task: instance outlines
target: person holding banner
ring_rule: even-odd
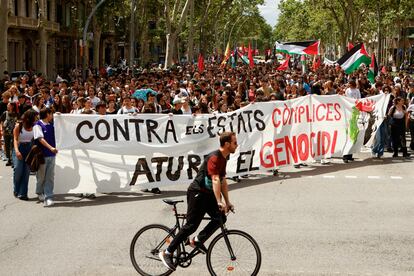
[[[38,196],[40,201],[44,201],[44,206],[47,207],[54,205],[53,198],[55,161],[55,157],[58,151],[55,147],[56,146],[54,126],[52,122],[53,120],[53,111],[49,108],[43,108],[40,112],[40,119],[33,128],[34,140],[37,142],[41,149],[45,158],[45,164],[40,165],[36,175],[37,182],[36,185],[36,193]]]
[[[212,152],[206,157],[198,172],[196,177],[187,190],[187,222],[181,229],[165,251],[160,252],[159,256],[165,266],[174,272],[175,268],[173,260],[173,254],[181,242],[185,241],[189,236],[197,230],[206,212],[212,219],[202,231],[194,238],[190,241],[190,245],[197,248],[205,254],[207,250],[203,243],[219,228],[221,222],[226,222],[226,213],[234,208],[229,199],[227,182],[225,177],[226,171],[227,157],[237,149],[237,140],[235,132],[223,132],[220,136],[220,149]]]
[[[353,79],[351,79],[348,84],[349,86],[345,91],[345,96],[355,99],[361,99],[361,94],[358,88],[357,89],[356,81]],[[348,163],[350,161],[354,161],[353,155],[351,154],[345,154],[347,155],[343,155],[343,161],[344,163]]]

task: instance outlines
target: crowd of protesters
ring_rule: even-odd
[[[410,150],[414,150],[414,80],[409,74],[402,72],[391,73],[384,70],[377,76],[374,85],[367,80],[367,68],[362,68],[347,76],[339,66],[321,65],[318,69],[303,74],[299,64],[294,64],[291,70],[277,72],[275,63],[258,64],[253,68],[241,65],[235,68],[225,67],[211,62],[207,64],[201,73],[195,65],[177,65],[168,70],[163,70],[156,66],[138,71],[126,69],[117,71],[110,67],[98,71],[94,74],[90,69],[86,82],[82,80],[80,69],[75,69],[65,76],[59,76],[53,81],[47,81],[41,74],[35,75],[26,74],[13,81],[9,78],[8,72],[4,72],[5,77],[0,84],[1,99],[0,114],[3,160],[17,171],[22,171],[22,153],[27,153],[31,136],[26,133],[32,131],[36,123],[32,114],[41,114],[44,125],[50,124],[47,111],[76,114],[97,114],[104,115],[119,114],[160,113],[185,114],[224,113],[236,110],[251,103],[276,100],[284,101],[312,94],[323,95],[340,95],[355,98],[361,98],[384,93],[391,94],[387,112],[388,116],[377,132],[375,142],[372,149],[373,157],[380,158],[386,150],[392,152],[395,158],[401,150],[404,157],[409,156],[406,144],[406,132],[410,130],[411,136]],[[27,199],[27,184],[23,184],[22,191],[15,190],[14,194],[21,199]],[[48,144],[48,154],[58,152],[53,146]],[[351,154],[343,157],[344,162],[354,161]],[[34,137],[42,138],[38,128]],[[295,164],[296,168],[306,164]],[[44,196],[43,192],[39,190],[39,196]],[[28,181],[26,174],[22,179]],[[48,197],[52,197],[49,190]],[[153,192],[158,193],[156,188]]]

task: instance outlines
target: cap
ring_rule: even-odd
[[[181,98],[177,96],[176,96],[173,101],[173,104],[178,104],[186,102],[185,101],[185,99]]]

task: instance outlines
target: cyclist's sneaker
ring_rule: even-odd
[[[172,254],[168,254],[164,251],[161,251],[159,254],[159,256],[164,265],[169,269],[173,271],[177,270],[176,269],[174,263],[173,264]]]
[[[203,254],[206,254],[208,250],[204,245],[202,242],[198,241],[197,241],[193,238],[190,242],[190,246],[194,248],[198,248]]]

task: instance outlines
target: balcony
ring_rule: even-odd
[[[9,27],[25,29],[33,30],[37,30],[38,28],[38,20],[33,18],[25,17],[8,16],[8,21]],[[50,21],[46,21],[45,26],[46,26],[46,30],[50,32],[58,32],[60,31],[60,27],[59,23],[54,22]]]

